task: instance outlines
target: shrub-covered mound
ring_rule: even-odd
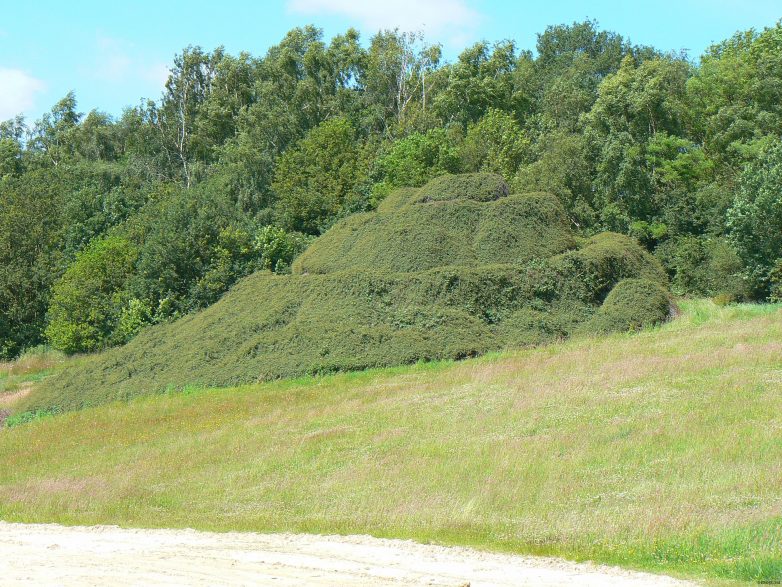
[[[565,337],[580,328],[624,330],[659,320],[667,310],[667,277],[658,262],[627,236],[605,233],[578,243],[556,198],[543,194],[507,195],[507,187],[494,175],[442,177],[419,190],[398,191],[376,212],[346,218],[318,240],[296,262],[293,275],[255,274],[243,280],[213,306],[177,321],[148,328],[126,345],[84,358],[44,383],[21,409],[72,409],[190,385],[221,386],[291,376],[407,363],[420,360],[458,358]],[[465,185],[475,190],[472,199]]]
[[[585,330],[596,332],[604,332],[636,330],[645,326],[658,324],[666,320],[670,316],[671,306],[669,293],[660,283],[646,279],[625,279],[617,284],[611,291],[592,319],[585,324]]]
[[[412,272],[450,265],[461,266],[476,266],[500,263],[522,263],[534,259],[544,259],[576,247],[576,243],[568,225],[568,220],[557,198],[549,194],[530,194],[507,196],[508,189],[501,177],[490,174],[469,174],[465,175],[447,175],[434,180],[419,190],[403,190],[389,197],[394,203],[387,208],[382,206],[378,212],[353,215],[335,226],[299,257],[293,268],[294,273],[329,273],[351,269],[370,269],[383,271]]]

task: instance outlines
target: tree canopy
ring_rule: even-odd
[[[123,342],[148,323],[164,321],[213,303],[238,279],[256,270],[286,271],[297,253],[342,217],[375,209],[397,187],[417,187],[442,174],[481,171],[500,174],[515,192],[546,191],[558,197],[572,228],[585,238],[609,229],[634,237],[664,264],[676,293],[760,300],[782,297],[782,249],[780,215],[782,152],[782,25],[742,32],[709,48],[699,61],[631,44],[625,37],[587,21],[549,27],[538,36],[536,52],[520,51],[515,41],[481,42],[465,48],[454,62],[444,61],[441,48],[419,35],[383,30],[364,42],[353,28],[328,40],[317,27],[294,28],[262,56],[189,46],[175,57],[164,91],[157,100],[143,100],[116,118],[98,111],[80,112],[76,95],[69,93],[36,122],[17,118],[0,123],[0,356],[13,357],[25,348],[47,342],[69,352],[96,349]]]

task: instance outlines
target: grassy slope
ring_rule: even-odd
[[[778,306],[739,306],[720,309],[707,302],[687,302],[682,317],[666,326],[639,334],[580,340],[456,363],[437,363],[243,387],[146,398],[46,419],[0,432],[0,517],[5,520],[235,530],[359,533],[474,545],[494,549],[553,554],[671,572],[748,580],[782,578],[782,311]]]
[[[65,361],[61,353],[51,351],[39,352],[27,353],[13,363],[5,362],[0,362],[0,427],[15,405],[29,394],[33,386],[56,371]]]

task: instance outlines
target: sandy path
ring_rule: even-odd
[[[284,534],[208,533],[185,530],[132,530],[108,526],[92,527],[66,527],[54,525],[26,525],[0,522],[0,582],[4,585],[273,585],[282,586],[317,585],[436,585],[459,586],[581,585],[620,586],[687,585],[671,578],[588,564],[578,564],[552,559],[491,554],[463,548],[447,548],[395,540],[382,540],[364,536],[346,537]]]

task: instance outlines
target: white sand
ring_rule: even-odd
[[[0,523],[0,585],[79,585],[275,585],[282,586],[317,585],[426,585],[469,586],[575,585],[616,586],[689,585],[673,578],[589,564],[577,564],[558,559],[494,554],[463,548],[449,548],[396,540],[383,540],[365,536],[334,536],[234,533],[209,533],[190,530],[152,530],[122,529],[110,526],[86,527]]]

